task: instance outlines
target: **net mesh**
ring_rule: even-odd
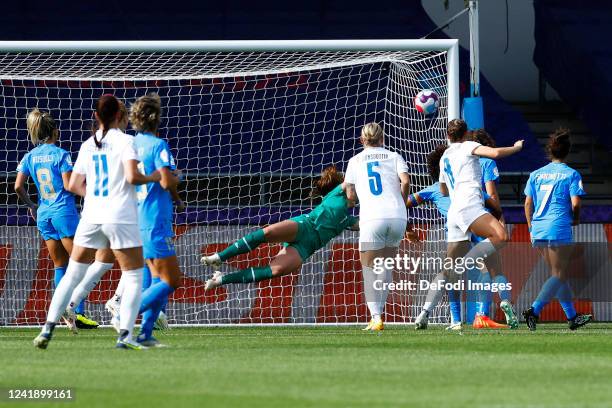
[[[358,52],[140,53],[128,54],[96,53],[0,54],[0,128],[4,133],[0,156],[2,221],[0,225],[0,325],[30,325],[43,323],[52,292],[53,266],[33,220],[12,191],[16,166],[23,155],[31,148],[24,121],[29,110],[35,107],[49,111],[60,126],[60,146],[72,153],[74,159],[81,143],[90,136],[94,103],[101,94],[112,93],[128,103],[150,91],[159,93],[164,110],[160,136],[166,138],[185,177],[179,191],[188,209],[175,215],[176,249],[184,277],[183,286],[172,295],[166,311],[172,324],[278,323],[340,323],[365,322],[368,318],[363,292],[356,233],[345,232],[309,259],[298,273],[258,283],[226,286],[204,294],[204,283],[213,271],[199,264],[199,257],[221,248],[258,227],[307,212],[318,203],[310,198],[311,186],[322,169],[334,163],[343,171],[350,158],[361,150],[357,137],[364,123],[376,121],[384,125],[387,149],[400,152],[410,166],[412,193],[431,184],[426,167],[426,155],[445,139],[447,116],[447,83],[446,52]],[[424,241],[416,246],[403,243],[400,252],[413,256],[440,256],[445,250],[443,224],[436,210],[425,206],[411,212],[411,219]],[[385,310],[387,322],[413,322],[426,296],[422,291],[392,291]],[[87,299],[87,313],[104,324],[110,320],[103,307],[115,288],[121,273],[116,268],[106,275]],[[280,246],[266,245],[223,266],[225,271],[268,263]],[[413,109],[413,97],[423,88],[434,89],[441,98],[437,115],[428,119]],[[395,281],[433,277],[438,271],[424,267],[417,274],[395,271]],[[447,309],[443,304],[432,313],[432,321],[447,322]],[[36,189],[30,184],[29,192],[34,197]]]

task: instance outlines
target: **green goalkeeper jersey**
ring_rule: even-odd
[[[287,243],[284,245],[293,247],[297,250],[304,261],[319,249],[326,245],[330,240],[337,236],[344,230],[352,226],[357,222],[357,218],[349,214],[348,209],[348,201],[340,184],[324,197],[321,203],[310,212],[290,219],[299,224],[298,233],[294,242]]]

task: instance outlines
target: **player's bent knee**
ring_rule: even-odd
[[[488,238],[495,244],[506,244],[510,239],[508,233],[503,229],[499,229],[501,230],[495,230],[494,233]]]
[[[178,289],[181,285],[181,282],[182,274],[179,272],[174,275],[171,276],[168,282],[168,284],[174,288],[174,289]]]

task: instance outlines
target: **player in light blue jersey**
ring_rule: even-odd
[[[495,160],[484,157],[479,157],[479,162],[482,174],[482,188],[484,193],[499,203],[500,201],[497,189],[497,185],[499,178],[499,172]],[[501,257],[498,252],[494,252],[485,259],[486,271],[479,276],[479,282],[487,286],[494,283],[501,287],[508,287],[508,281],[503,273],[502,266]],[[518,329],[518,321],[515,317],[515,313],[511,304],[511,290],[499,290],[498,294],[500,299],[500,307],[506,315],[506,319],[509,323],[511,328]],[[476,304],[477,311],[476,312],[478,316],[488,316],[490,304],[492,299],[492,293],[487,290],[480,292]],[[496,148],[496,144],[494,140],[485,129],[475,129],[471,134],[471,139],[486,147]],[[472,234],[471,241],[476,244],[482,241],[485,238]],[[487,326],[477,317],[475,320],[475,328],[482,328]],[[503,212],[499,222],[505,227]]]
[[[44,239],[54,266],[54,286],[57,287],[60,281],[65,274],[73,244],[73,240],[79,220],[79,215],[76,208],[74,195],[66,189],[73,169],[70,153],[56,145],[59,137],[59,132],[55,122],[50,114],[34,108],[27,116],[27,127],[32,143],[37,146],[23,157],[17,168],[17,175],[15,183],[15,192],[28,206],[32,215],[36,221],[38,230]],[[84,313],[84,302],[81,302],[76,309],[76,327],[88,329],[97,327],[98,323],[86,317]],[[38,204],[33,203],[25,187],[28,177],[32,177],[38,192]]]
[[[140,344],[147,346],[159,346],[158,341],[152,336],[153,326],[169,296],[180,284],[181,274],[174,246],[173,217],[173,201],[182,207],[182,203],[176,189],[180,179],[175,173],[176,168],[174,159],[166,141],[156,136],[161,118],[161,102],[158,94],[150,94],[137,99],[130,109],[130,120],[137,133],[135,137],[135,145],[140,160],[139,169],[144,175],[159,171],[161,178],[159,183],[149,183],[138,187],[137,193],[139,202],[139,222],[145,258],[153,277],[151,286],[144,291],[140,311],[142,318],[141,332],[137,339]]]
[[[592,319],[592,315],[576,313],[572,300],[572,293],[567,278],[568,268],[573,249],[573,235],[572,226],[580,224],[581,196],[585,195],[580,174],[563,162],[571,149],[569,129],[558,129],[549,137],[548,148],[551,163],[531,173],[525,188],[525,213],[531,236],[533,246],[540,249],[551,271],[551,277],[545,282],[532,306],[522,313],[530,330],[534,331],[541,311],[553,297],[557,297],[567,317],[570,330],[574,330],[586,324]]]

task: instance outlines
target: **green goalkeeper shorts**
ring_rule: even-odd
[[[311,219],[305,215],[300,216],[289,219],[298,223],[298,232],[294,242],[283,243],[283,247],[292,247],[296,249],[302,260],[304,262],[318,250],[322,247],[319,236]]]

